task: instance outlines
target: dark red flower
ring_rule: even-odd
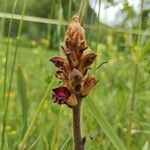
[[[53,89],[53,93],[54,91],[52,98],[54,99],[54,103],[62,104],[66,103],[66,102],[69,98],[71,95],[70,90],[69,92],[68,88],[64,87],[60,87]]]

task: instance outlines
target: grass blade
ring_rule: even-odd
[[[27,141],[29,137],[36,122],[41,111],[43,107],[47,96],[50,90],[55,79],[55,78],[54,76],[46,91],[40,103],[36,113],[35,114],[32,119],[26,132],[24,135],[23,139],[19,146],[19,150],[23,150],[25,146],[26,142]]]
[[[23,123],[22,128],[23,126],[22,132],[22,136],[23,136],[25,132],[27,127],[28,111],[28,103],[27,94],[26,81],[24,76],[23,71],[21,67],[21,66],[18,65],[17,68],[17,81],[18,93],[20,98],[19,98],[20,100],[22,112],[22,125]]]
[[[148,53],[149,50],[150,52],[150,39],[145,45],[143,49],[142,50],[141,54],[142,58]]]
[[[130,107],[129,112],[129,121],[128,132],[127,139],[128,137],[127,142],[127,149],[129,150],[133,149],[131,147],[132,138],[133,138],[131,134],[132,126],[133,122],[133,118],[135,114],[135,105],[136,97],[136,93],[138,78],[139,68],[139,64],[137,63],[135,63],[134,75],[133,82],[132,92],[131,99]],[[140,14],[139,27],[139,32],[137,42],[138,47],[142,46],[141,45],[141,37],[140,32],[142,29],[143,12],[144,0],[141,0]]]
[[[38,17],[31,16],[27,16],[25,15],[23,20],[26,21],[40,23],[47,24],[62,25],[68,25],[68,22],[62,20],[62,22],[58,21],[60,20],[54,19],[50,19]],[[7,19],[11,18],[11,14],[9,13],[4,13],[0,12],[0,17],[3,18],[9,18]],[[17,14],[14,14],[13,17],[14,20],[21,20],[22,16]]]
[[[59,145],[60,131],[61,129],[60,128],[61,124],[60,126],[61,120],[61,114],[62,110],[61,112],[62,108],[63,107],[60,107],[59,114],[55,124],[55,127],[52,140],[51,147],[52,150],[58,150]]]
[[[110,125],[106,119],[101,113],[91,98],[89,99],[88,100],[87,98],[86,103],[89,108],[91,113],[96,120],[97,122],[104,131],[109,139],[117,150],[124,150],[126,149],[123,143],[118,136],[114,130]]]
[[[12,83],[14,71],[15,66],[16,62],[17,55],[18,49],[20,42],[20,36],[22,28],[23,22],[23,18],[25,13],[26,7],[26,0],[24,0],[22,12],[22,16],[19,24],[19,27],[17,35],[15,48],[14,57],[13,59],[11,72],[10,77],[10,81],[8,91],[9,94],[11,91]],[[1,148],[3,150],[4,146],[5,138],[5,132],[6,124],[7,116],[8,112],[9,104],[10,95],[8,94],[5,105],[5,107],[3,119],[3,126],[2,133]],[[8,45],[6,53],[6,58],[7,56],[6,61],[8,58],[9,42],[8,40]],[[5,68],[6,69],[5,72],[5,78],[7,75],[7,64],[4,65],[6,65]],[[15,1],[13,10],[14,12],[17,2],[17,1]],[[10,28],[12,23],[13,22],[10,22]],[[4,84],[6,84],[6,81],[4,81]],[[11,17],[12,19],[14,14]],[[10,35],[10,30],[9,33]],[[6,88],[5,86],[4,88]],[[5,99],[5,96],[4,97]]]
[[[69,136],[66,140],[64,144],[61,146],[60,150],[64,150],[67,144],[71,139],[71,136]]]

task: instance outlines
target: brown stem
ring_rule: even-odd
[[[84,148],[85,138],[82,139],[81,134],[80,118],[80,112],[81,106],[81,102],[79,102],[77,106],[73,107],[73,127],[74,141],[74,150],[84,150]]]

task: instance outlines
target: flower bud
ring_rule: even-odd
[[[72,20],[67,31],[65,35],[65,40],[64,38],[65,44],[65,48],[71,51],[73,51],[77,53],[82,49],[83,49],[87,46],[85,46],[86,44],[85,39],[85,35],[83,27],[80,25],[79,21],[79,17],[76,15],[75,14],[72,18]]]

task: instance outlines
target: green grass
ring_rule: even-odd
[[[96,71],[90,70],[95,72],[99,82],[92,92],[92,99],[98,108],[118,135],[125,145],[127,145],[127,140],[128,134],[127,130],[128,126],[128,116],[131,97],[134,64],[131,55],[132,52],[127,49],[124,51],[119,51],[112,42],[105,45],[99,42],[97,52],[98,56],[97,63],[98,64],[105,60],[109,60],[109,63],[105,65]],[[52,148],[54,141],[57,147],[61,148],[61,146],[65,145],[64,149],[68,150],[72,149],[72,140],[68,140],[72,134],[72,123],[71,112],[66,106],[62,106],[61,114],[59,115],[60,107],[52,102],[51,95],[51,90],[49,90],[44,106],[38,115],[37,121],[35,122],[28,138],[27,137],[26,145],[27,149],[37,149],[41,150],[50,147]],[[58,55],[58,50],[55,50],[29,46],[25,47],[19,47],[16,63],[17,64],[21,65],[26,82],[28,101],[29,106],[28,110],[28,124],[35,115],[45,91],[55,72],[55,68],[48,60],[48,58],[54,55]],[[139,150],[145,145],[150,142],[149,137],[150,128],[149,123],[149,118],[150,112],[149,108],[150,104],[149,99],[150,95],[149,90],[149,85],[150,81],[147,66],[148,61],[146,59],[139,67],[139,81],[137,81],[137,85],[135,111],[133,119],[131,148]],[[17,70],[14,74],[14,79],[12,83],[12,89],[10,95],[10,103],[6,125],[6,134],[5,149],[16,149],[22,140],[22,113],[19,94],[17,88]],[[91,112],[85,103],[83,103],[83,117],[82,121],[83,133],[87,138],[86,147],[87,150],[94,149],[115,149],[103,130],[91,114]],[[2,67],[0,74],[0,95],[2,98],[3,88],[4,60],[5,44],[0,44],[0,63]],[[8,60],[8,76],[10,76],[10,71],[11,63],[13,58],[11,57],[14,51],[14,47],[12,43],[11,44],[10,54]],[[4,102],[0,101],[0,120],[2,120],[4,109]],[[56,81],[52,86],[53,88],[58,86],[60,82]],[[54,133],[55,129],[59,131],[58,134]],[[0,124],[0,133],[2,130],[2,124]],[[107,50],[108,46],[110,50]]]

